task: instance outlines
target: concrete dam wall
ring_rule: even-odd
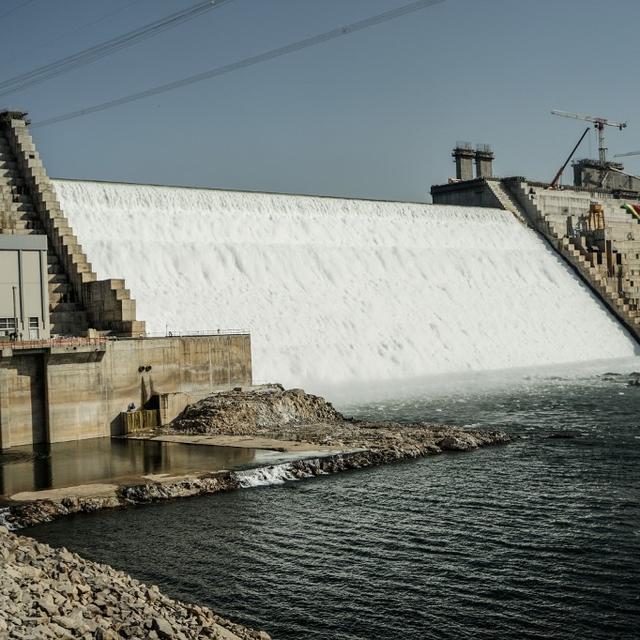
[[[319,391],[333,384],[390,380],[453,372],[478,371],[634,356],[634,342],[554,252],[509,212],[488,209],[91,182],[54,180],[61,205],[99,275],[125,277],[150,332],[243,327],[252,331],[254,381],[274,380]]]

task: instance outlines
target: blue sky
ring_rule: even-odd
[[[430,184],[444,182],[454,171],[449,151],[458,139],[493,144],[497,173],[550,180],[583,130],[583,123],[549,115],[551,107],[630,121],[628,130],[607,132],[611,153],[640,149],[639,86],[631,63],[637,58],[638,0],[531,0],[448,0],[440,4],[356,34],[199,84],[91,115],[32,131],[50,176],[210,187],[427,201]],[[23,91],[0,98],[2,106],[25,109],[37,121],[210,69],[405,4],[407,0],[235,0],[203,16],[95,63]],[[0,80],[25,72],[194,4],[196,0],[29,0],[0,0],[0,14],[18,8],[1,19]],[[578,156],[598,154],[592,134]],[[640,157],[628,159],[628,170],[640,173]]]

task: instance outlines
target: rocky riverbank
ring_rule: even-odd
[[[158,430],[155,434],[241,436],[282,441],[304,442],[319,446],[343,447],[353,449],[365,449],[371,454],[372,464],[376,464],[448,451],[468,451],[483,446],[511,442],[510,436],[504,432],[473,430],[427,423],[368,422],[355,420],[344,416],[323,398],[306,393],[300,389],[285,390],[280,384],[274,384],[214,394],[189,406],[167,426]]]
[[[88,561],[64,549],[55,549],[31,539],[10,533],[6,528],[0,526],[0,637],[14,639],[79,638],[95,640],[145,639],[156,640],[188,640],[203,638],[222,640],[269,640],[268,634],[243,627],[218,616],[206,608],[173,600],[161,593],[157,587],[144,585],[127,575],[108,566]]]
[[[361,422],[345,417],[323,399],[298,389],[286,390],[280,385],[264,385],[259,387],[214,394],[189,406],[170,425],[145,434],[149,438],[180,438],[180,442],[237,446],[260,446],[300,452],[300,459],[255,470],[203,473],[166,477],[146,478],[139,482],[119,485],[88,485],[66,489],[38,492],[23,500],[15,499],[0,506],[0,522],[13,530],[32,526],[71,514],[233,490],[268,482],[270,478],[276,481],[300,479],[330,473],[362,468],[451,451],[470,451],[479,447],[508,443],[512,438],[504,432],[473,430],[425,423]]]

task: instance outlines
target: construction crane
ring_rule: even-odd
[[[550,189],[555,189],[558,184],[563,173],[566,167],[570,161],[580,145],[588,133],[590,129],[588,126],[584,131],[577,143],[564,163],[558,171],[549,186]]]
[[[610,126],[615,127],[621,130],[627,127],[627,122],[615,122],[602,117],[591,116],[557,110],[554,109],[550,112],[554,115],[573,118],[594,123],[594,126],[598,133],[599,151],[599,159],[601,163],[606,164],[606,153],[607,149],[605,145],[605,136],[604,131],[606,126]]]
[[[635,152],[629,152],[620,154],[616,154],[613,156],[617,158],[620,157],[627,157],[631,156],[640,155],[640,151],[633,151]]]

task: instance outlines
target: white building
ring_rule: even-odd
[[[0,234],[0,341],[13,340],[36,340],[50,338],[49,302],[47,264],[47,237],[43,235],[28,235]]]

